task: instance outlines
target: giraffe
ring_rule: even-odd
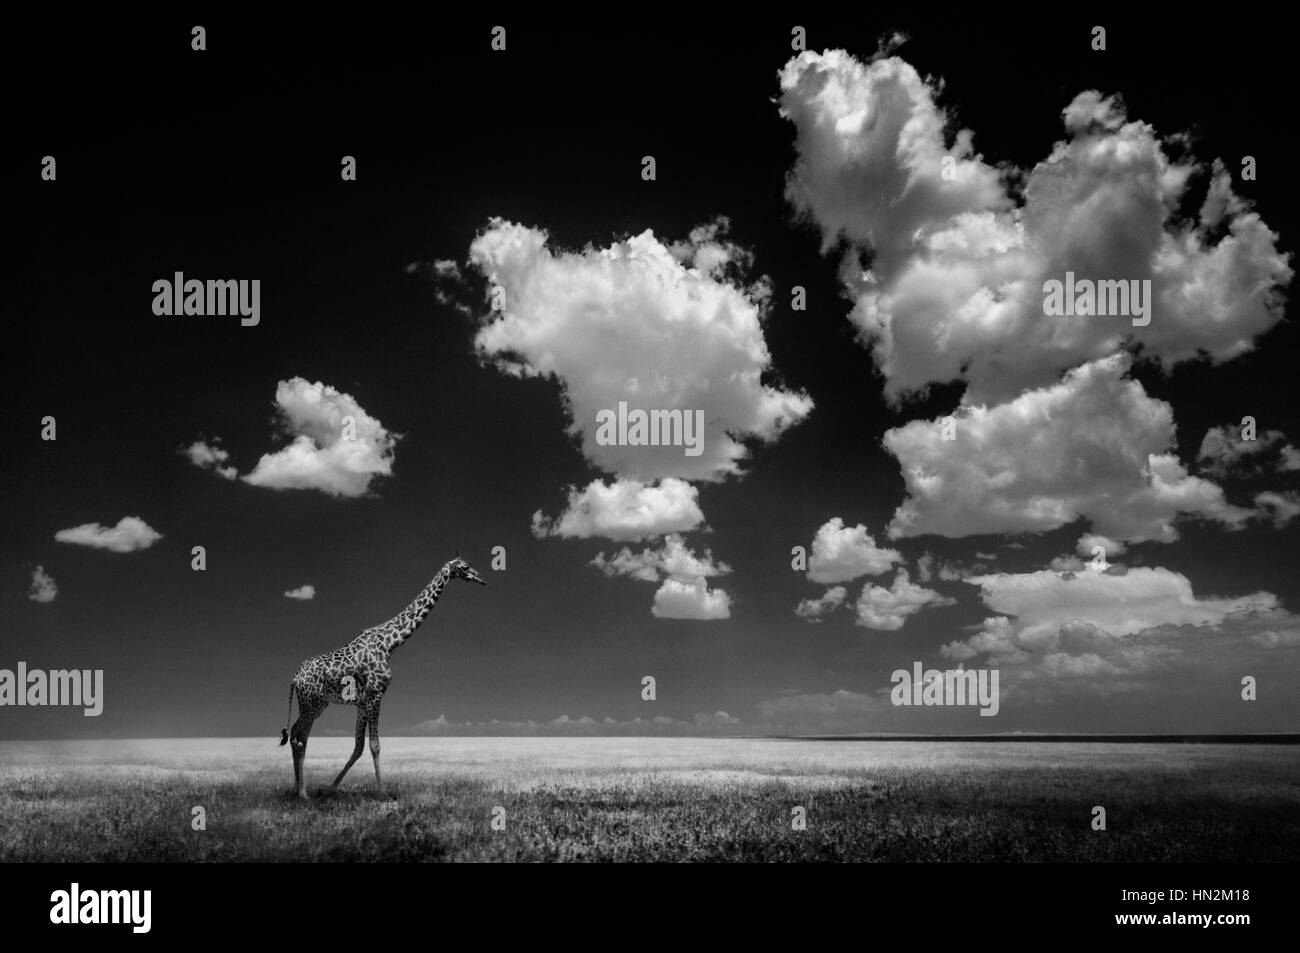
[[[307,742],[313,723],[330,703],[356,704],[357,710],[354,752],[331,786],[336,791],[344,777],[363,752],[368,728],[377,786],[381,788],[379,725],[380,704],[391,680],[390,656],[422,623],[451,579],[460,578],[482,585],[487,582],[458,555],[447,562],[407,608],[387,622],[364,631],[343,648],[310,658],[303,662],[291,680],[289,690],[289,719],[292,715],[295,692],[298,700],[299,718],[283,729],[280,744],[284,745],[291,740],[296,792],[299,798],[307,799],[303,767]]]

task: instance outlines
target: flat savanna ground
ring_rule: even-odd
[[[351,752],[350,738],[312,738],[308,753],[310,803],[292,797],[290,754],[275,738],[0,743],[0,861],[71,860],[106,861],[573,861],[1295,861],[1300,852],[1300,747],[1268,745],[755,740],[656,738],[394,738],[383,740],[384,789],[377,792],[368,750],[334,795],[326,787]],[[1092,810],[1106,809],[1107,831],[1092,830]],[[191,829],[196,805],[206,812],[206,830]],[[791,827],[796,805],[806,810],[806,829]],[[492,829],[497,807],[504,808],[504,830]]]

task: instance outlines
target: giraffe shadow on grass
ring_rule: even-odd
[[[296,789],[285,789],[277,788],[272,795],[273,801],[283,806],[311,805],[324,808],[331,806],[343,807],[376,804],[403,800],[403,793],[400,788],[386,786],[380,790],[373,786],[349,790],[327,785],[310,787],[305,795],[300,795]]]

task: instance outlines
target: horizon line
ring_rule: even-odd
[[[1146,742],[1275,743],[1300,744],[1300,732],[1290,731],[1266,732],[1055,732],[1031,732],[1013,731],[997,733],[914,734],[900,733],[752,734],[715,735],[703,734],[636,734],[564,733],[544,734],[448,733],[394,734],[389,739],[502,738],[516,739],[593,738],[634,738],[716,740],[831,741],[1067,741],[1091,742],[1112,741]],[[135,735],[110,737],[66,737],[0,738],[0,743],[163,741],[180,740],[265,740],[278,744],[278,738],[259,735]],[[318,737],[352,739],[349,734],[323,734]]]

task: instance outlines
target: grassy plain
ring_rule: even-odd
[[[1050,743],[649,738],[393,738],[383,740],[384,789],[377,792],[368,750],[336,794],[326,788],[351,751],[350,738],[312,738],[307,756],[312,800],[306,804],[291,796],[291,757],[275,738],[0,743],[0,861],[67,860],[110,861],[1292,861],[1300,859],[1300,746],[1205,744]],[[1092,810],[1106,809],[1107,831],[1092,830]],[[806,829],[792,829],[793,807],[806,809]],[[206,830],[193,830],[194,807],[205,809]],[[496,807],[504,808],[504,831],[491,826]]]

